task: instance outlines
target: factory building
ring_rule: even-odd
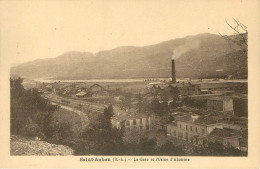
[[[178,139],[193,143],[195,145],[201,145],[205,144],[209,142],[218,142],[226,146],[231,146],[239,149],[239,145],[240,131],[229,128],[225,128],[223,124],[218,122],[216,119],[206,116],[200,116],[193,114],[189,114],[184,116],[178,117],[176,117],[174,122],[167,125],[167,136],[170,137],[178,138]]]
[[[234,111],[233,106],[233,99],[230,97],[212,97],[207,99],[207,109],[211,111],[224,112],[232,112]]]

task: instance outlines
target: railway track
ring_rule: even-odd
[[[56,103],[57,104],[66,105],[64,106],[73,105],[73,107],[77,107],[78,106],[79,108],[82,107],[87,110],[98,112],[103,112],[106,106],[105,105],[93,103],[80,100],[74,99],[63,98],[57,97],[45,97],[48,99],[52,102]]]

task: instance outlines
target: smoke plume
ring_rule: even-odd
[[[173,52],[172,59],[177,59],[182,55],[189,51],[189,50],[199,48],[200,46],[200,41],[196,40],[197,41],[191,41],[187,42],[180,46],[177,46],[177,47],[173,49]]]

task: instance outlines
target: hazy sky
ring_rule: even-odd
[[[238,19],[245,24],[248,23],[246,19],[250,13],[248,6],[241,0],[234,1],[219,0],[191,1],[163,0],[123,1],[109,1],[105,0],[91,1],[80,1],[76,0],[64,1],[60,0],[52,1],[48,0],[44,1],[0,1],[0,32],[1,56],[10,57],[12,63],[19,63],[40,58],[46,58],[55,57],[69,51],[87,51],[95,53],[101,50],[105,50],[127,45],[136,46],[141,46],[153,44],[167,40],[206,32],[217,34],[220,32],[224,34],[230,34],[232,33],[225,23],[225,19],[232,21],[232,17]]]

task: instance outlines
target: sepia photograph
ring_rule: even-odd
[[[83,1],[74,0],[62,1],[8,1],[2,0],[0,4],[0,19],[1,65],[7,62],[6,72],[8,77],[3,84],[8,85],[4,93],[8,93],[8,102],[4,105],[9,107],[8,122],[8,149],[11,157],[32,156],[78,156],[78,161],[84,162],[95,161],[118,161],[184,161],[191,161],[190,157],[221,157],[225,158],[236,157],[249,158],[249,152],[255,147],[249,146],[250,118],[256,114],[249,109],[250,101],[249,84],[250,57],[255,59],[249,48],[259,44],[249,43],[259,25],[255,25],[255,30],[251,26],[260,23],[249,16],[259,14],[251,4],[258,5],[257,1],[248,2],[236,0],[226,1],[213,1],[203,0],[195,2],[191,1]],[[257,139],[259,134],[259,123],[253,123],[256,127]],[[255,76],[258,84],[259,71]]]

